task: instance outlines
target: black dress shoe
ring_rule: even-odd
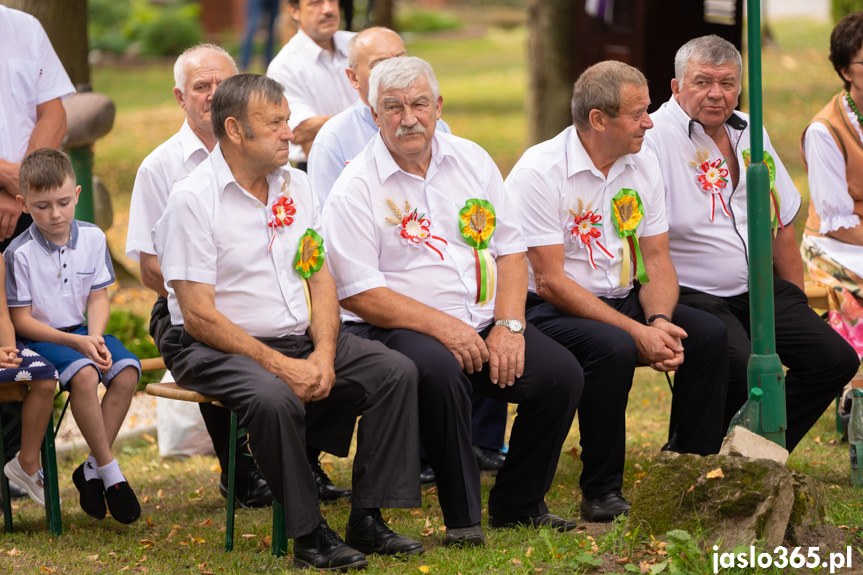
[[[85,462],[75,469],[72,476],[73,482],[80,494],[79,501],[81,508],[90,516],[100,520],[105,518],[107,511],[105,493],[101,479],[95,479],[85,480],[84,469]]]
[[[365,554],[392,555],[410,555],[423,553],[424,549],[421,543],[393,532],[387,525],[379,511],[374,515],[368,515],[364,517],[355,525],[349,522],[346,528],[345,540],[347,544]]]
[[[498,450],[486,448],[474,445],[472,447],[480,471],[496,472],[503,466],[506,456]]]
[[[613,491],[596,498],[590,499],[582,498],[580,505],[582,517],[590,522],[605,523],[612,522],[616,516],[623,515],[628,515],[631,506],[624,498],[620,491]]]
[[[422,462],[419,476],[421,485],[432,484],[436,482],[435,474],[433,470],[427,462]]]
[[[343,498],[350,498],[353,491],[349,488],[344,488],[335,486],[322,468],[320,461],[309,462],[317,487],[320,501],[331,501]]]
[[[344,572],[353,569],[364,569],[368,564],[363,554],[347,545],[333,530],[328,527],[326,520],[322,520],[320,524],[309,534],[295,539],[293,548],[294,556],[294,564],[298,567],[325,571],[336,570]]]
[[[479,524],[468,527],[447,529],[443,544],[447,547],[481,547],[485,545],[484,535],[481,526]]]
[[[270,489],[266,481],[263,477],[257,465],[253,463],[249,468],[246,477],[242,480],[237,480],[235,486],[235,501],[242,509],[256,509],[266,507],[272,505],[273,497]],[[227,487],[228,481],[227,472],[222,471],[220,478],[219,487],[221,495],[226,499],[228,495]]]
[[[141,513],[141,509],[137,498],[128,482],[124,481],[108,487],[105,491],[105,500],[113,518],[119,522],[125,524],[131,524],[139,518]]]
[[[577,521],[565,519],[550,513],[546,513],[538,516],[516,516],[490,511],[488,520],[490,527],[498,529],[526,526],[535,528],[548,527],[561,532],[569,531],[577,527]]]

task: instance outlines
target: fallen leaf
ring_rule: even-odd
[[[194,537],[193,539],[192,537],[192,542],[196,544],[201,545],[205,543],[206,542],[205,539],[204,539],[200,537]]]
[[[147,433],[142,433],[140,437],[149,443],[155,443],[156,439],[151,435]]]
[[[435,533],[434,529],[430,528],[426,528],[421,531],[421,535],[425,537],[427,537]]]
[[[574,446],[565,452],[575,461],[577,461],[580,459],[579,450],[577,447]]]
[[[618,558],[614,561],[619,565],[624,565],[630,563],[631,563],[629,557],[620,557],[622,558]]]
[[[189,546],[189,542],[184,540],[179,542],[179,545],[184,546]]]
[[[217,462],[212,465],[211,466],[209,470],[212,472],[216,473],[217,472],[221,472],[221,468],[218,462]]]
[[[140,539],[140,543],[144,548],[149,549],[154,545],[154,541],[146,539],[142,539],[141,541]]]
[[[429,573],[430,569],[428,566],[424,565],[418,567],[419,571],[423,573]]]
[[[99,555],[97,554],[93,555],[90,555],[86,557],[91,561],[98,561]]]
[[[127,571],[131,568],[127,565],[119,570],[120,571]]]
[[[203,486],[196,490],[195,491],[198,495],[202,494],[205,489],[205,487]]]
[[[209,518],[199,523],[198,526],[204,527],[209,526],[212,524],[212,520]]]
[[[163,496],[163,490],[161,489],[160,488],[157,492],[156,496],[159,498],[162,498]]]
[[[639,463],[635,463],[634,466],[634,468],[640,471],[643,469],[642,465]]]
[[[252,539],[256,537],[256,535],[252,534],[243,534],[242,533],[241,538],[246,539]]]
[[[526,557],[530,557],[531,556],[533,551],[533,547],[528,547],[528,548],[526,551]]]
[[[425,527],[427,528],[431,527],[431,522],[428,516],[427,518],[426,516],[425,521]]]
[[[819,435],[820,436],[816,436],[813,441],[817,444],[821,444],[822,442],[821,436]]]
[[[14,556],[19,555],[22,553],[17,547],[13,547],[13,549],[5,553],[9,556]]]
[[[517,558],[513,558],[511,561],[513,565],[520,566],[522,565],[522,562]]]
[[[693,490],[694,492],[694,485],[691,485],[687,491],[687,494],[692,492]]]
[[[54,573],[54,569],[46,567],[47,566],[43,566],[41,567],[40,568],[40,572],[50,574],[50,573]]]
[[[721,468],[716,468],[706,474],[706,479],[711,479],[724,478],[724,474]]]
[[[146,504],[150,502],[151,497],[149,495],[145,495],[147,496],[142,497],[141,502],[142,503]],[[148,524],[152,522],[150,520],[148,517]]]

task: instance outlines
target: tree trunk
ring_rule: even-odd
[[[574,69],[574,53],[575,43],[572,32],[575,24],[575,13],[577,0],[530,0],[528,11],[528,68],[529,72],[527,108],[529,145],[532,145],[551,138],[572,123],[570,108]]]
[[[394,22],[395,0],[374,0],[373,14],[375,25],[394,29]]]
[[[0,0],[0,4],[32,14],[40,21],[73,84],[81,91],[85,85],[89,90],[90,76],[88,58],[87,19],[87,0]]]

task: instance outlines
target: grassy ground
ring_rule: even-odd
[[[223,553],[224,506],[217,489],[217,465],[214,458],[201,457],[180,461],[159,459],[156,445],[144,438],[123,448],[119,457],[143,503],[143,519],[128,528],[108,519],[98,522],[82,514],[70,478],[83,453],[60,465],[65,535],[59,539],[46,535],[42,510],[28,501],[18,502],[13,516],[20,531],[0,538],[0,573],[84,573],[129,571],[135,573],[212,573],[285,572],[291,563],[271,556],[267,548],[271,517],[268,510],[238,512],[235,552]],[[442,520],[434,489],[426,489],[420,510],[394,510],[388,513],[394,529],[421,540],[430,552],[408,561],[370,558],[371,573],[409,573],[568,572],[639,572],[665,560],[669,551],[675,558],[662,572],[710,573],[712,559],[681,539],[665,545],[617,526],[602,528],[591,526],[565,535],[525,530],[487,532],[488,547],[479,551],[456,551],[440,548]],[[491,30],[486,35],[455,38],[426,37],[409,39],[409,51],[430,61],[438,74],[444,98],[444,116],[456,133],[476,141],[491,152],[505,176],[527,145],[523,108],[526,80],[523,29]],[[171,97],[171,62],[132,68],[99,67],[92,72],[95,89],[110,94],[119,107],[114,131],[96,147],[96,171],[112,191],[116,216],[108,237],[115,255],[124,251],[129,199],[136,169],[144,156],[178,129],[183,116]],[[825,56],[829,25],[803,21],[775,22],[778,46],[767,49],[764,56],[765,121],[775,145],[807,201],[808,193],[798,149],[799,135],[809,119],[840,86]],[[817,424],[789,460],[788,466],[818,479],[827,489],[827,525],[845,526],[850,537],[863,528],[863,510],[859,490],[849,487],[848,447],[840,444],[829,413]],[[637,482],[649,472],[665,438],[671,396],[663,379],[649,370],[639,370],[630,399],[624,493],[631,499],[637,495]],[[578,430],[572,426],[548,500],[552,511],[571,518],[578,515],[580,462],[577,457]],[[124,290],[114,293],[114,305],[146,313],[149,301],[144,291]],[[344,485],[350,481],[350,460],[328,458],[324,461],[337,483]],[[349,505],[341,503],[324,507],[327,519],[339,531],[344,529]],[[485,477],[482,484],[486,493],[492,480]]]

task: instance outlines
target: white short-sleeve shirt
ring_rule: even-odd
[[[490,156],[475,143],[451,135],[434,133],[431,160],[425,179],[409,174],[398,167],[380,135],[376,135],[356,158],[350,162],[334,184],[323,212],[325,236],[329,244],[328,261],[336,280],[339,300],[379,287],[386,287],[461,320],[479,331],[490,325],[494,315],[494,296],[484,305],[478,304],[477,255],[462,236],[459,215],[469,199],[485,200],[493,206],[497,222],[488,249],[495,278],[497,274],[495,260],[502,255],[525,252],[526,248],[517,219],[506,193],[500,173]],[[404,241],[400,231],[402,216],[415,210],[419,219],[426,220],[427,240],[417,243]],[[351,313],[343,312],[344,321],[363,321]]]
[[[291,112],[289,123],[292,130],[307,119],[318,116],[333,116],[350,107],[356,98],[356,91],[348,79],[345,71],[348,67],[347,44],[356,33],[345,31],[337,31],[333,37],[334,53],[326,51],[313,41],[301,28],[274,58],[268,67],[266,75],[282,84]],[[290,144],[290,161],[301,162],[307,160],[301,146]]]
[[[594,166],[574,127],[570,126],[554,138],[528,149],[512,170],[506,181],[507,192],[515,207],[528,246],[564,245],[564,271],[568,277],[598,297],[623,298],[632,290],[634,262],[630,254],[629,276],[626,285],[620,286],[623,267],[623,240],[614,226],[612,200],[623,189],[635,190],[641,200],[643,214],[636,228],[636,237],[648,237],[668,231],[665,213],[664,190],[658,164],[654,155],[649,150],[619,158],[611,167],[607,177]],[[584,221],[600,236],[590,238],[590,245],[581,241],[577,223]],[[529,278],[529,290],[536,291],[532,267]],[[596,269],[590,263],[591,255]]]
[[[355,104],[327,121],[318,133],[309,154],[308,165],[308,173],[322,207],[335,181],[349,161],[357,156],[379,130],[373,119],[371,108],[359,98]],[[437,120],[436,130],[442,133],[451,133],[449,126],[442,120]]]
[[[665,190],[671,258],[676,269],[680,285],[720,297],[739,295],[748,291],[748,231],[746,165],[742,154],[750,149],[750,132],[748,115],[735,111],[725,126],[740,168],[739,183],[733,190],[730,175],[726,185],[715,198],[698,180],[705,157],[710,163],[723,159],[718,148],[699,123],[692,121],[673,97],[650,116],[655,125],[645,136],[647,146],[654,151],[660,163]],[[779,214],[783,225],[790,226],[800,207],[802,199],[764,129],[764,150],[772,156],[776,166],[775,183],[780,205]],[[730,215],[726,215],[722,208],[723,202]]]
[[[6,268],[6,293],[9,307],[22,307],[31,306],[31,314],[33,318],[55,329],[84,325],[88,299],[91,292],[107,288],[115,282],[114,272],[104,233],[94,224],[72,220],[70,238],[65,245],[59,246],[48,241],[34,223],[10,244],[4,253]]]
[[[294,267],[295,255],[301,238],[309,227],[319,233],[320,225],[317,202],[305,173],[287,166],[268,173],[269,192],[267,205],[261,203],[237,183],[220,149],[217,145],[210,156],[187,177],[176,184],[170,194],[167,208],[155,227],[154,240],[160,266],[168,288],[177,280],[196,282],[215,286],[215,308],[252,337],[279,337],[304,334],[309,324],[309,316],[301,277]],[[295,212],[292,223],[278,230],[268,226],[273,206],[282,194],[291,199]],[[169,290],[168,304],[173,325],[183,325],[182,314],[174,294]]]
[[[25,155],[33,129],[37,121],[36,106],[57,98],[65,98],[74,93],[75,89],[55,52],[41,24],[35,17],[20,11],[0,6],[0,158],[12,162],[20,162]]]
[[[131,197],[126,249],[126,255],[135,261],[140,261],[140,253],[155,255],[152,236],[153,229],[166,208],[170,192],[174,184],[185,177],[204,160],[208,157],[209,153],[204,145],[185,120],[180,131],[159,146],[145,158],[138,170]]]

